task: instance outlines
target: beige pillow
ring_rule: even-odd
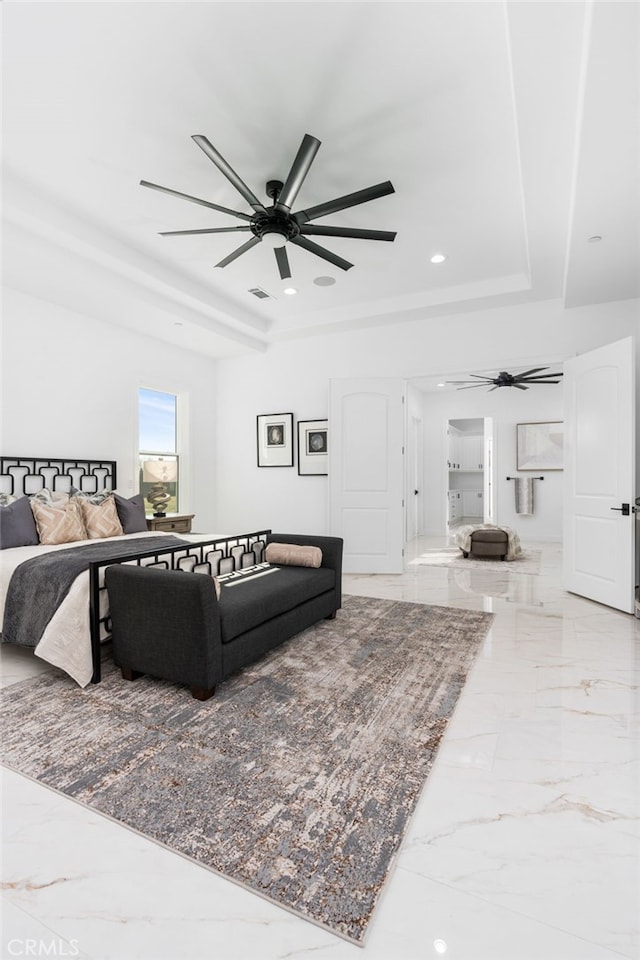
[[[282,565],[295,565],[318,568],[322,562],[322,552],[320,548],[315,546],[272,542],[267,545],[264,557],[266,562]]]
[[[92,503],[87,497],[77,497],[73,498],[79,505],[87,536],[91,539],[100,539],[115,536],[121,536],[124,532],[117,512],[114,498],[111,494],[99,503]]]
[[[31,506],[35,519],[39,537],[41,543],[51,545],[84,540],[87,536],[80,508],[76,500],[72,499],[56,505],[49,505],[37,499],[31,499]]]

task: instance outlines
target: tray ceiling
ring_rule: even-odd
[[[102,3],[4,3],[5,281],[15,286],[216,356],[261,349],[281,339],[559,297],[566,307],[638,297],[638,26],[640,10],[635,3]],[[138,186],[143,178],[250,214],[244,200],[190,138],[204,133],[262,201],[267,179],[284,179],[305,132],[323,141],[295,205],[304,208],[390,178],[396,193],[326,218],[321,223],[397,231],[396,242],[315,238],[355,265],[346,273],[298,248],[288,248],[296,296],[285,296],[272,251],[260,244],[222,270],[213,265],[242,242],[244,234],[160,238],[159,231],[237,225],[227,216]],[[429,261],[436,251],[448,257],[438,266]],[[249,292],[254,287],[270,295],[259,300]]]

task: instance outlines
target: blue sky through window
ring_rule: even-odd
[[[139,388],[139,442],[141,451],[149,451],[157,453],[171,453],[176,451],[176,403],[177,399],[174,395],[144,388]]]

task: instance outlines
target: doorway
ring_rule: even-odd
[[[463,524],[492,522],[495,514],[494,503],[493,464],[493,418],[455,418],[447,421],[447,473],[445,486],[446,494],[446,507],[445,512],[447,532]]]

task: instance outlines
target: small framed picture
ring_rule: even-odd
[[[564,424],[561,420],[556,422],[517,423],[517,470],[523,471],[544,470],[563,470],[563,444]]]
[[[298,475],[328,475],[328,420],[322,420],[298,421]]]
[[[257,416],[257,467],[292,467],[294,463],[293,442],[293,413],[283,413]]]

